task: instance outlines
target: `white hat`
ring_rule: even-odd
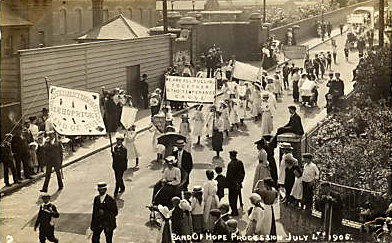
[[[177,161],[175,157],[173,156],[169,156],[165,158],[167,164],[175,164]]]
[[[188,201],[184,199],[183,198],[180,202],[179,206],[180,208],[181,209],[185,211],[192,211],[192,208]]]
[[[260,195],[256,193],[252,193],[250,197],[249,198],[253,203],[257,203],[261,201],[262,200]]]
[[[160,205],[158,205],[158,211],[167,219],[169,219],[171,216],[170,209],[169,211],[168,207]]]
[[[105,182],[101,182],[97,183],[97,189],[107,189],[107,183]]]
[[[120,133],[119,132],[116,136],[116,140],[124,140],[124,135]]]

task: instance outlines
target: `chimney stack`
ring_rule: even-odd
[[[95,27],[99,25],[103,22],[103,4],[104,0],[91,0],[92,2],[92,9],[93,23],[93,27]]]

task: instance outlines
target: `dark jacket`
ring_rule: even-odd
[[[144,80],[143,79],[140,83],[140,90],[142,94],[148,94],[149,90],[149,86],[148,83]]]
[[[27,141],[25,137],[15,136],[12,139],[11,143],[12,151],[13,152],[15,156],[17,156],[21,158],[25,158],[29,156]]]
[[[183,150],[182,156],[181,167],[183,170],[189,174],[190,174],[193,168],[193,162],[192,155],[188,152],[185,150]],[[176,159],[178,159],[178,151],[174,151],[172,155],[175,156]]]
[[[127,149],[122,145],[120,146],[116,145],[113,150],[112,156],[113,160],[112,167],[114,170],[121,171],[125,171],[127,168],[127,160],[128,162],[127,155]]]
[[[298,135],[303,135],[304,133],[304,132],[300,116],[296,113],[291,116],[289,122],[283,127],[288,128],[290,128],[292,132]]]
[[[184,216],[184,211],[177,206],[173,209],[172,214],[172,232],[178,235],[182,235],[183,233],[183,223],[182,223]]]
[[[106,228],[112,230],[116,228],[116,217],[118,213],[117,205],[116,202],[111,196],[107,195],[106,196],[102,204],[100,201],[100,197],[99,195],[94,198],[93,210],[92,215],[91,226],[90,226],[92,231],[96,230],[99,226],[100,227]],[[100,214],[99,211],[100,209],[103,210],[103,214]]]
[[[40,231],[48,231],[53,230],[53,228],[54,226],[50,224],[52,217],[55,218],[59,218],[59,214],[54,204],[49,203],[47,204],[42,204],[40,207],[40,208],[35,224],[35,228],[39,226]]]
[[[229,162],[227,169],[226,177],[227,179],[229,189],[230,188],[236,188],[240,187],[244,179],[245,175],[245,170],[242,161],[236,159]]]
[[[43,147],[44,152],[45,164],[48,165],[59,166],[62,164],[63,158],[63,149],[61,143],[55,141],[53,144],[48,140],[49,141],[46,141]]]
[[[227,188],[227,182],[226,177],[220,174],[214,179],[218,182],[217,187],[217,194],[219,198],[220,199],[224,197],[224,188]]]
[[[219,219],[219,220],[215,222],[213,230],[213,234],[217,236],[222,236],[226,235],[228,240],[229,238],[230,240],[230,233],[225,222],[221,219]],[[217,240],[213,241],[216,242],[220,242]]]
[[[107,132],[116,132],[117,126],[117,120],[116,120],[118,108],[114,102],[113,99],[107,99],[104,106],[104,120]]]
[[[1,145],[1,152],[0,156],[2,164],[3,163],[13,163],[13,159],[11,145],[9,143],[5,142]]]

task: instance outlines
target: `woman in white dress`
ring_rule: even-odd
[[[139,159],[140,155],[136,147],[135,143],[135,139],[137,134],[135,130],[135,125],[132,125],[125,133],[125,142],[124,144],[127,150],[127,154],[128,160],[136,160],[136,168],[139,164]]]
[[[249,199],[250,199],[252,206],[249,210],[248,213],[249,221],[246,230],[246,235],[250,236],[253,235],[261,235],[264,216],[264,209],[262,205],[260,204],[261,202],[261,196],[255,193],[252,193],[252,194]]]
[[[276,97],[277,98],[282,96],[282,90],[283,92],[282,85],[282,79],[281,79],[279,74],[277,72],[274,76],[274,93]]]
[[[258,83],[254,83],[254,86],[252,91],[250,100],[253,102],[252,105],[252,115],[255,119],[255,121],[259,120],[261,115],[261,87]]]
[[[257,192],[260,196],[262,200],[261,206],[264,208],[264,216],[261,229],[260,234],[265,235],[276,236],[276,227],[274,211],[273,206],[277,201],[279,194],[273,187],[275,183],[272,179],[273,178],[268,178],[264,180],[264,189]]]
[[[203,190],[204,212],[204,225],[206,230],[211,232],[214,228],[214,224],[213,220],[210,216],[210,211],[213,209],[217,209],[219,206],[219,199],[217,195],[217,182],[214,178],[214,173],[212,170],[208,170],[207,169],[206,174],[208,180],[203,186]]]
[[[241,126],[245,125],[244,124],[244,120],[246,117],[246,106],[247,102],[246,97],[240,97],[239,103],[238,106],[238,117],[240,121]]]
[[[186,144],[184,148],[186,151],[191,152],[192,143],[191,136],[191,129],[189,121],[189,118],[187,114],[183,114],[185,115],[182,115],[182,121],[179,128],[179,134],[183,135],[186,139]]]
[[[214,119],[216,108],[214,105],[212,105],[207,115],[206,116],[205,122],[206,126],[206,136],[209,138],[211,138],[213,134],[214,124]]]
[[[269,100],[269,95],[268,93],[264,93],[262,94],[263,100],[261,104],[261,108],[263,112],[262,116],[261,127],[261,135],[262,137],[266,135],[271,135],[273,130],[273,118],[275,111],[275,110],[274,106],[269,103],[271,103]]]
[[[257,145],[258,155],[257,159],[259,163],[258,164],[255,169],[255,171],[253,183],[252,192],[256,192],[259,189],[264,187],[263,183],[261,182],[266,179],[271,177],[271,175],[268,160],[267,161],[266,143],[264,139],[259,140],[254,143]]]
[[[234,128],[235,126],[238,130],[239,127],[240,119],[238,114],[239,108],[238,104],[236,100],[231,100],[231,108],[229,116],[230,123],[231,125],[231,130],[235,129]]]
[[[230,125],[229,114],[229,110],[227,104],[223,102],[221,102],[220,107],[221,117],[223,121],[224,130],[226,134],[226,136],[229,136]]]
[[[193,135],[197,137],[197,145],[200,145],[200,139],[203,134],[204,122],[204,115],[202,109],[203,109],[203,105],[199,105],[196,109],[194,115],[191,120],[193,121]]]

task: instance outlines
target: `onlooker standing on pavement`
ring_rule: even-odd
[[[340,24],[339,27],[340,31],[340,35],[343,35],[343,32],[344,24]]]
[[[326,28],[327,28],[328,37],[331,38],[332,29],[332,25],[331,22],[328,21],[327,24]]]
[[[29,155],[28,150],[28,144],[26,139],[22,131],[24,129],[20,126],[17,126],[14,130],[14,136],[12,137],[11,144],[12,150],[14,157],[16,165],[16,170],[17,180],[21,180],[21,167],[23,163],[23,170],[25,179],[32,179],[31,174],[31,169],[28,163],[28,159]]]
[[[141,95],[142,103],[141,101],[142,107],[142,108],[147,109],[148,107],[148,98],[149,86],[147,82],[148,75],[147,74],[143,74],[140,83],[140,92],[142,92],[138,95]]]
[[[49,194],[45,193],[41,196],[43,203],[40,207],[40,208],[34,227],[35,232],[37,228],[39,225],[39,237],[40,243],[45,243],[46,241],[47,240],[51,242],[59,242],[59,240],[55,237],[54,232],[54,225],[52,219],[53,218],[59,218],[59,214],[56,208],[56,206],[49,202],[51,197]]]
[[[10,169],[13,177],[14,184],[19,183],[17,174],[13,159],[12,151],[11,147],[11,143],[10,143],[13,136],[12,134],[8,133],[5,136],[4,142],[1,145],[1,162],[3,163],[4,177],[4,182],[6,187],[10,186],[9,179],[9,171]]]
[[[149,101],[151,113],[151,120],[153,116],[159,113],[160,108],[160,104],[159,104],[160,102],[158,96],[159,95],[154,92],[151,95],[151,96]]]
[[[41,192],[47,192],[50,179],[52,171],[52,168],[54,168],[57,177],[58,187],[59,190],[63,189],[63,184],[62,179],[61,172],[60,172],[63,160],[63,151],[62,144],[58,141],[57,136],[56,136],[54,131],[50,131],[46,134],[50,137],[45,141],[44,148],[44,155],[46,167],[46,172],[45,179]]]
[[[334,65],[336,65],[337,57],[337,47],[336,40],[332,39],[331,38],[332,52],[334,63]]]
[[[347,63],[348,61],[350,49],[350,43],[347,39],[344,49],[345,56]]]
[[[219,167],[219,166],[215,168],[215,173],[216,171],[217,175],[215,179],[217,182],[217,194],[220,201],[224,196],[224,190],[227,186],[226,176],[222,175],[222,167]]]
[[[290,66],[289,68],[287,61],[284,65],[283,70],[283,78],[284,88],[285,90],[289,89],[289,83],[288,79],[290,72]]]
[[[42,113],[40,117],[38,119],[37,124],[39,128],[40,131],[45,131],[45,123],[48,118],[49,118],[48,113],[49,115],[49,112],[47,108],[42,108]]]
[[[308,153],[304,153],[302,157],[304,161],[304,166],[302,178],[303,192],[303,198],[304,204],[306,207],[307,212],[311,212],[313,201],[313,193],[315,181],[319,179],[319,170],[316,165],[312,162],[313,156]]]
[[[99,194],[94,199],[93,209],[92,216],[91,225],[90,227],[93,232],[92,239],[92,243],[100,243],[100,236],[103,230],[105,235],[107,243],[112,243],[113,232],[116,227],[116,217],[118,213],[117,205],[115,200],[111,196],[107,195],[107,184],[103,182],[98,183],[97,187]]]
[[[123,179],[123,175],[127,168],[127,164],[128,160],[127,155],[127,150],[123,145],[124,137],[121,133],[116,136],[116,146],[113,148],[112,155],[113,160],[112,167],[114,171],[116,183],[114,193],[114,197],[118,197],[118,193],[123,193],[125,190],[125,185]]]
[[[245,177],[245,170],[242,161],[238,160],[237,157],[237,151],[231,151],[229,152],[230,156],[230,160],[231,160],[228,165],[227,170],[226,176],[228,184],[229,192],[229,202],[231,209],[231,215],[233,216],[237,216],[239,215],[238,211],[237,202],[239,194],[241,193],[242,183]]]
[[[298,102],[299,100],[299,83],[300,77],[299,70],[298,68],[294,68],[294,70],[292,76],[293,95],[294,102]]]

